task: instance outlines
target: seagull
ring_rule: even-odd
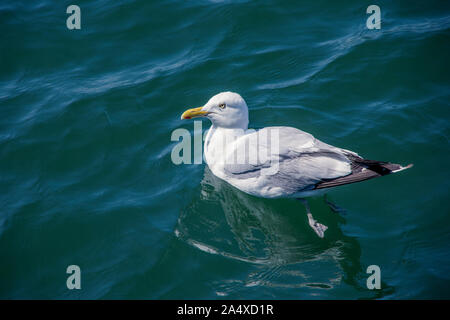
[[[249,118],[247,104],[239,94],[232,92],[223,92],[213,96],[204,106],[186,110],[181,116],[181,120],[205,117],[213,122],[204,139],[204,158],[212,173],[243,192],[254,196],[266,198],[296,198],[305,205],[309,225],[319,237],[323,238],[328,227],[316,221],[313,217],[306,198],[312,196],[325,193],[331,188],[362,181],[398,172],[412,167],[412,164],[405,166],[383,161],[368,160],[351,151],[324,143],[308,133],[292,127],[266,127],[258,130],[248,129]]]

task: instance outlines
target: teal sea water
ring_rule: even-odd
[[[174,0],[152,1],[59,1],[42,0],[0,2],[0,12],[0,299],[415,299],[450,298],[450,168],[450,76],[450,3],[446,1],[238,1]],[[355,151],[368,158],[404,164],[415,163],[412,169],[393,175],[335,189],[327,197],[337,206],[333,212],[320,196],[309,201],[315,218],[329,227],[323,240],[317,237],[307,223],[304,206],[292,199],[267,200],[246,195],[212,176],[204,165],[176,165],[171,162],[172,132],[179,127],[194,132],[194,122],[180,120],[181,113],[189,107],[202,106],[213,94],[229,90],[239,92],[249,104],[251,128],[278,125],[298,127],[331,144]],[[366,8],[373,3],[381,7],[381,30],[366,29]],[[81,30],[66,29],[66,9],[71,3],[81,7]],[[77,264],[81,269],[81,290],[66,289],[66,267]],[[377,264],[381,270],[381,290],[368,290],[366,267]]]

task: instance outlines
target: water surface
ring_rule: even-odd
[[[449,99],[450,5],[443,1],[379,1],[383,20],[379,31],[366,29],[366,7],[373,3],[357,1],[314,1],[308,4],[295,1],[208,1],[204,0],[126,1],[77,1],[82,13],[81,31],[66,29],[66,8],[73,2],[42,0],[5,2],[0,5],[1,42],[0,61],[0,297],[5,299],[119,299],[204,299],[360,299],[364,298],[405,299],[450,298],[449,135]],[[308,225],[304,209],[296,200],[267,200],[248,196],[214,177],[204,165],[173,165],[171,133],[179,127],[194,131],[193,122],[178,120],[187,107],[201,106],[211,95],[228,90],[240,92],[250,107],[250,126],[256,128],[273,125],[295,126],[328,143],[353,150],[368,158],[415,165],[413,169],[398,174],[336,189],[327,198],[339,207],[334,211],[320,198],[310,200],[314,218],[328,226],[325,239],[319,239]],[[366,288],[366,267],[374,264],[381,267],[382,289],[374,292]],[[68,290],[66,268],[73,263],[82,269],[82,290]]]

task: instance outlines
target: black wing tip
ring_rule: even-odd
[[[414,165],[412,163],[406,166],[385,162],[361,159],[361,163],[371,163],[366,167],[364,166],[365,171],[353,172],[350,175],[327,181],[323,181],[317,184],[314,189],[320,189],[333,187],[359,182],[370,179],[402,171],[413,167]]]

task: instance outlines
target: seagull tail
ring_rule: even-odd
[[[393,173],[396,173],[410,168],[413,167],[413,163],[406,166],[401,166],[403,165],[388,162],[372,160],[365,159],[361,158],[356,158],[356,157],[352,159],[352,162],[358,165],[361,165],[374,172],[382,176]]]
[[[399,166],[401,167],[397,169],[392,171],[394,173],[402,171],[413,167],[414,166],[411,162],[411,164],[409,164],[406,166]]]
[[[412,164],[405,166],[397,164],[388,162],[372,160],[365,159],[360,157],[353,154],[346,154],[347,158],[351,161],[351,167],[352,171],[349,175],[329,180],[324,180],[319,183],[315,186],[315,189],[320,189],[333,187],[362,181],[402,171],[410,168],[414,165]]]

